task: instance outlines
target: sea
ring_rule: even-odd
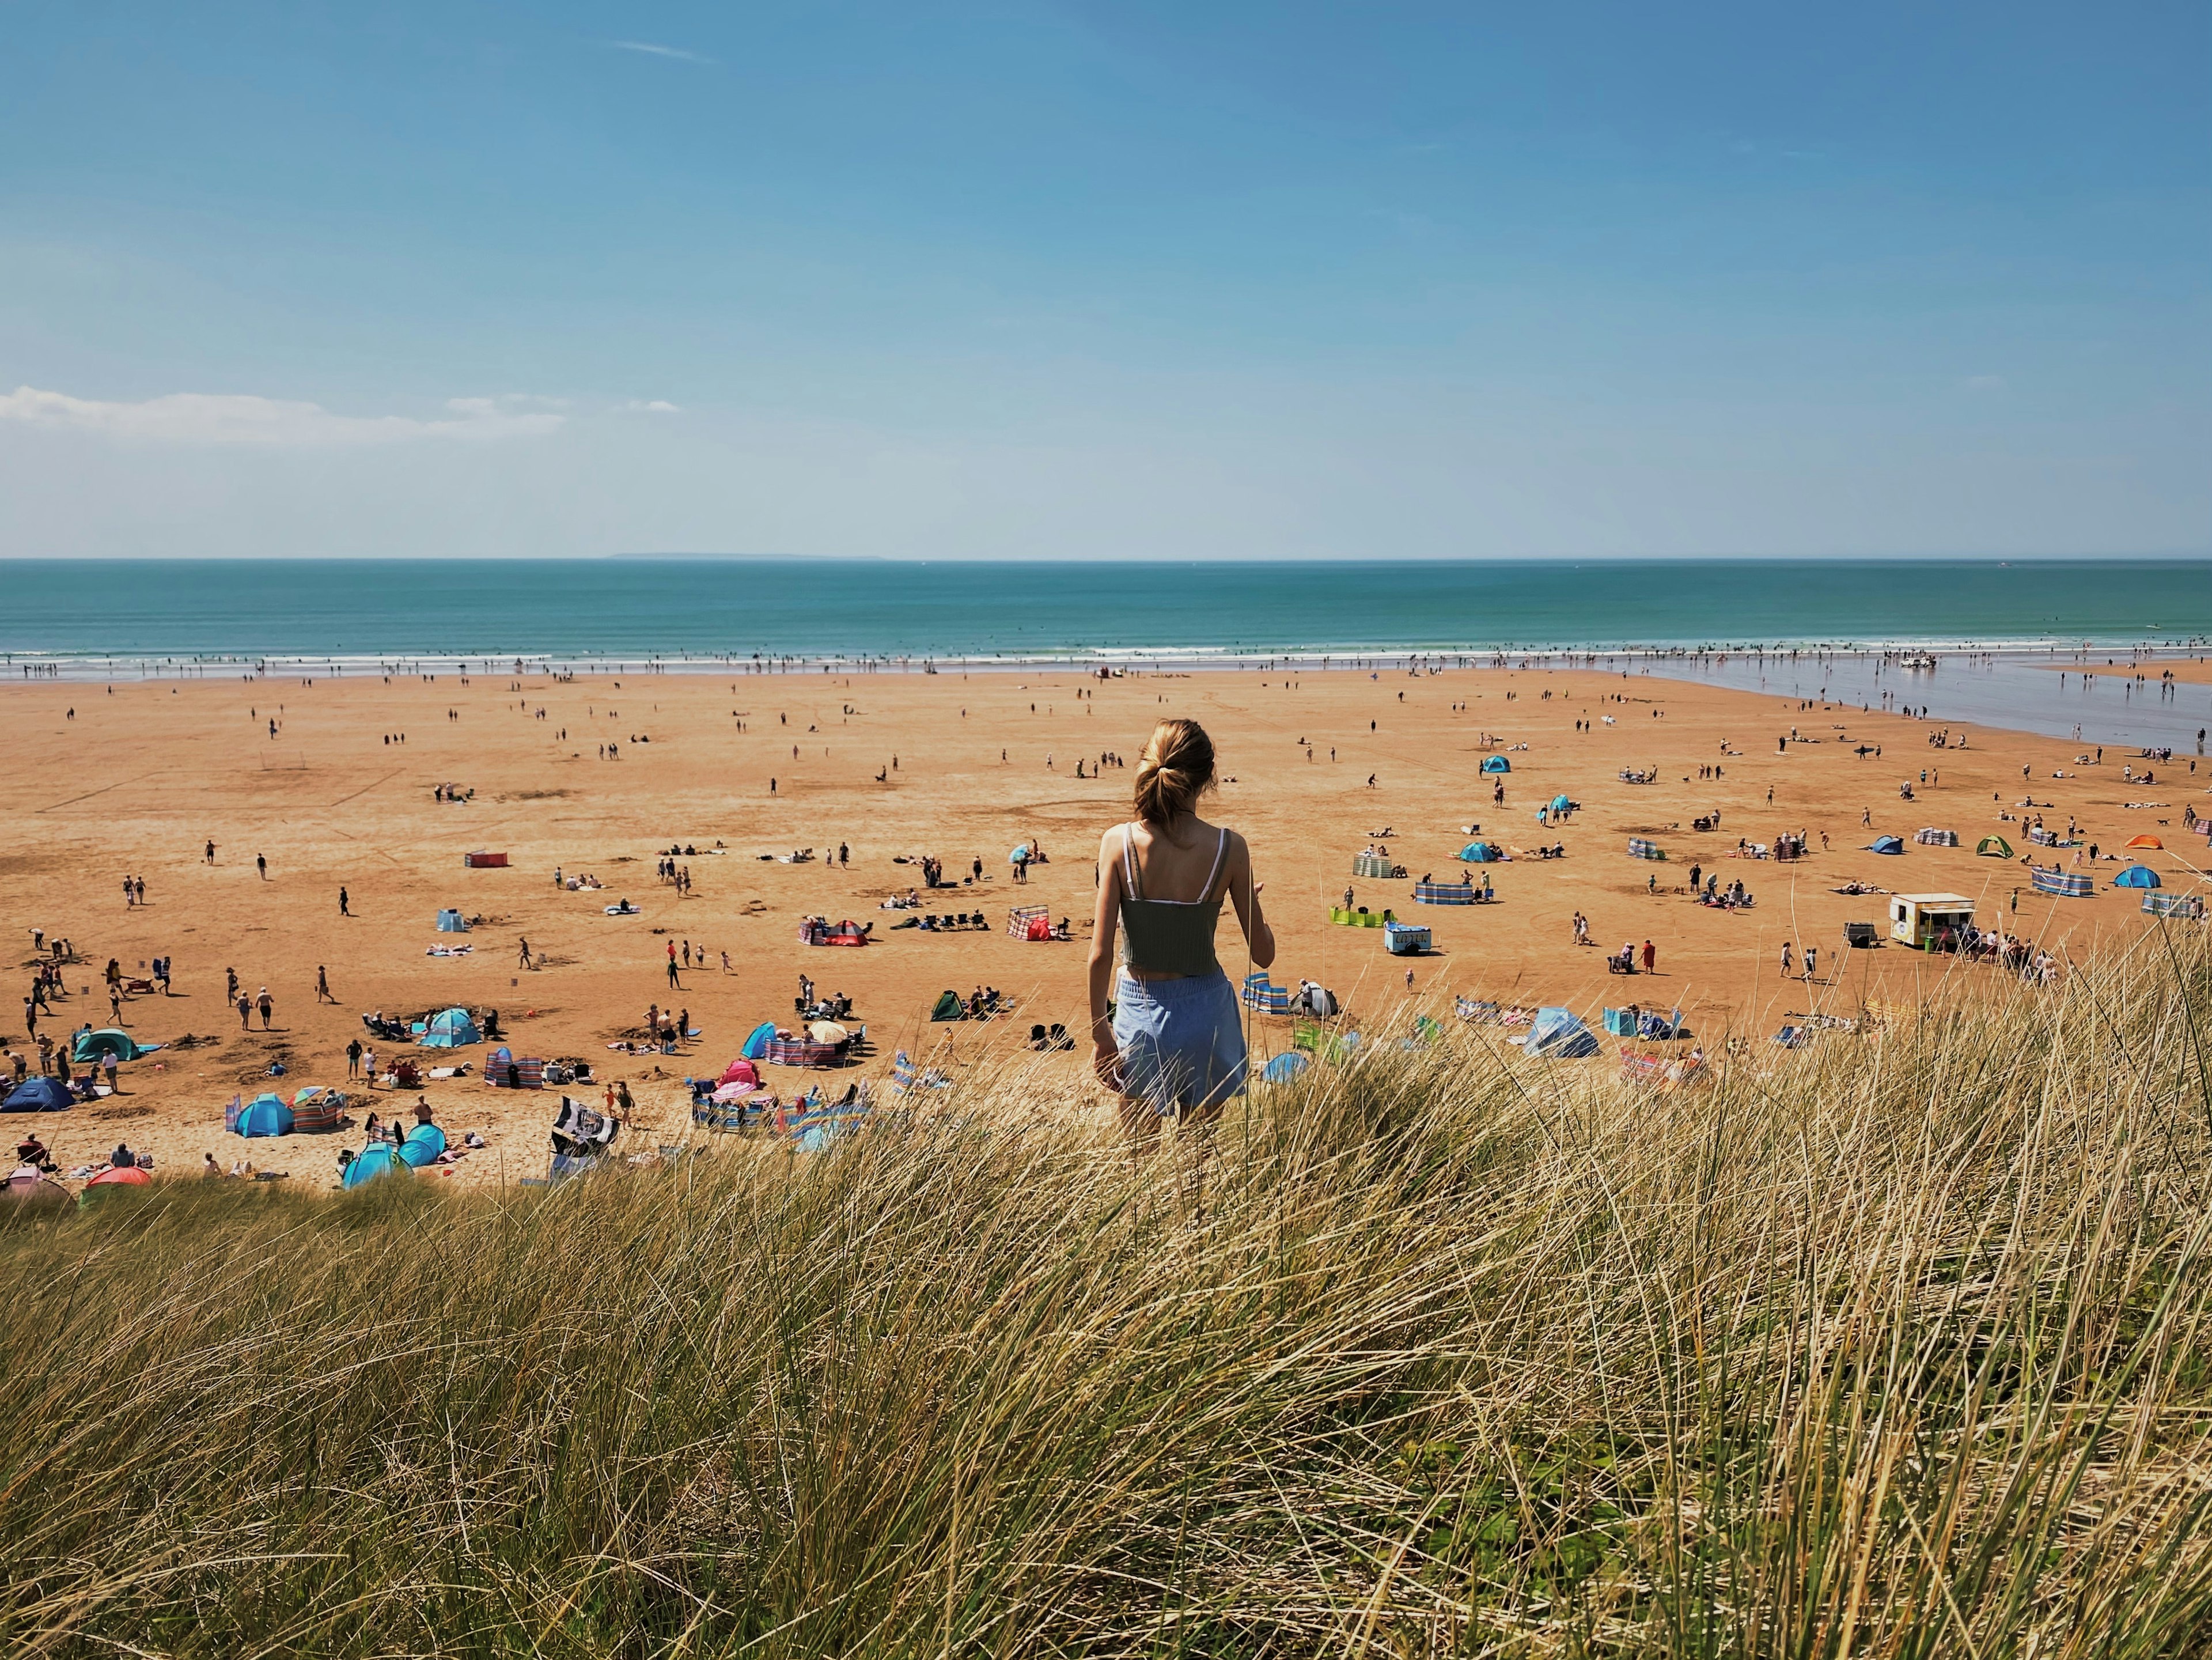
[[[1927,708],[1930,719],[1973,721],[2102,742],[2193,749],[2212,711],[2212,687],[2159,683],[2154,659],[2205,654],[2212,637],[2212,560],[1791,561],[1002,562],[623,556],[580,560],[0,560],[0,660],[11,678],[77,679],[426,672],[475,666],[568,672],[965,672],[1066,665],[1155,672],[1353,667],[1379,674],[1465,665],[1566,662],[1881,708]]]

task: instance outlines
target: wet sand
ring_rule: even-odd
[[[1281,947],[1274,979],[1321,981],[1371,1031],[1396,1018],[1407,994],[1444,1013],[1454,993],[1534,1004],[1679,1006],[1700,1037],[1769,1033],[1792,1013],[1904,998],[1937,980],[1995,975],[1899,948],[1843,952],[1846,921],[1884,921],[1883,900],[1830,892],[1847,879],[1975,897],[1980,917],[2075,957],[2142,927],[2138,895],[2106,887],[2092,900],[2048,901],[2027,891],[2024,867],[1972,852],[1990,830],[2030,851],[2014,813],[2025,788],[2107,851],[2145,831],[2167,844],[2146,860],[2180,889],[2206,843],[2181,827],[2184,805],[2212,806],[2184,757],[2146,788],[2124,781],[2120,752],[2083,769],[2074,741],[1952,726],[1967,748],[1933,749],[1929,723],[1640,676],[1546,669],[1421,674],[1232,672],[1092,680],[1076,672],[956,675],[364,678],[8,686],[14,817],[0,885],[28,991],[32,927],[70,938],[82,958],[45,1031],[110,1024],[100,971],[172,956],[176,995],[128,998],[125,1025],[142,1043],[213,1037],[124,1067],[120,1095],[68,1114],[25,1117],[73,1167],[126,1139],[172,1175],[197,1170],[204,1150],[325,1186],[353,1134],[244,1142],[221,1131],[231,1096],[346,1082],[343,1049],[367,1012],[494,1006],[518,1055],[581,1055],[635,1091],[641,1114],[626,1150],[689,1135],[680,1078],[720,1070],[756,1023],[791,1018],[798,974],[851,996],[874,1049],[856,1074],[768,1069],[780,1091],[886,1073],[902,1046],[959,1075],[1006,1064],[1039,1021],[1085,1033],[1084,970],[1097,836],[1127,814],[1134,760],[1159,714],[1193,715],[1215,735],[1225,781],[1209,812],[1249,836]],[[543,1174],[555,1095],[490,1090],[472,1073],[426,1090],[451,1138],[480,1128],[489,1140],[447,1179],[487,1183]],[[1497,904],[1417,908],[1407,881],[1352,880],[1352,858],[1379,832],[1410,877],[1456,878],[1468,824],[1513,848],[1563,842],[1566,858],[1486,865]],[[919,883],[925,853],[957,880],[980,858],[987,875],[924,908],[986,914],[984,933],[897,932],[880,901]],[[1410,964],[1385,955],[1381,933],[1330,923],[1347,885],[1358,903],[1430,925],[1438,952]],[[605,1048],[653,1003],[685,1008],[703,1036],[678,1056],[622,1056]],[[984,985],[1012,995],[1015,1014],[991,1024],[930,1025],[937,994]],[[1085,1077],[1087,1048],[1048,1060],[1053,1110],[1109,1112]],[[1749,912],[1705,909],[1682,891],[1692,861],[1757,895]],[[1072,920],[1075,943],[1020,943],[1004,932],[1009,906],[1023,903]],[[274,1031],[243,1031],[225,999],[225,968],[275,998]],[[798,937],[808,914],[875,924],[865,949],[808,948]],[[1782,864],[1728,855],[1802,827],[1811,856]],[[1656,976],[1609,978],[1604,952],[1651,939]],[[690,897],[654,878],[655,859],[673,842],[691,844]],[[1818,981],[1779,979],[1784,939],[1820,946]],[[1016,887],[1008,850],[1037,839],[1050,859]],[[666,980],[670,942],[690,942],[710,964]],[[434,931],[443,906],[485,919],[466,936]],[[1501,806],[1480,763],[1499,751],[1512,763]],[[1583,808],[1556,830],[1534,815],[1560,793]],[[556,890],[555,866],[601,879],[599,892]],[[1959,849],[1914,845],[1924,824],[1956,830]],[[1287,1021],[1257,1021],[1261,1051],[1286,1045]],[[507,852],[507,869],[464,869],[474,848]],[[1901,858],[1862,851],[1877,832],[1906,838]],[[1630,836],[1658,841],[1665,863],[1627,857]],[[125,907],[124,874],[144,878],[148,904]],[[1242,941],[1224,928],[1222,960],[1241,976]],[[1592,949],[1571,943],[1575,910],[1589,917]],[[1080,779],[1103,751],[1132,763]],[[474,793],[462,804],[433,799],[441,782]],[[1658,783],[1623,783],[1619,770],[1646,766]],[[1693,832],[1692,818],[1718,810],[1720,830]],[[337,1000],[316,1002],[319,964]],[[763,860],[806,847],[814,863]],[[524,936],[542,965],[518,966]],[[850,868],[823,862],[843,842]]]

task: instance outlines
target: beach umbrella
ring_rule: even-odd
[[[2127,848],[2155,850],[2163,850],[2162,842],[2156,836],[2146,834],[2135,836],[2124,844]]]
[[[821,1020],[811,1023],[808,1029],[810,1037],[817,1043],[835,1044],[848,1042],[850,1034],[845,1026],[835,1021]]]
[[[1018,863],[1026,860],[1030,854],[1030,845],[1025,843],[1018,845],[1011,850],[1009,856],[1009,863]]]

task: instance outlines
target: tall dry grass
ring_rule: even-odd
[[[1263,1093],[1223,1123],[1200,1213],[1170,1160],[1133,1174],[1096,1110],[1076,1128],[1025,1079],[808,1158],[750,1147],[497,1200],[390,1183],[338,1201],[186,1183],[51,1225],[0,1229],[11,1303],[0,1347],[9,1413],[0,1483],[0,1637],[21,1654],[332,1655],[2189,1655],[2212,1642],[2212,1385],[2204,1354],[2212,952],[2177,933],[2038,994],[1978,980],[1974,1006],[1734,1064],[1706,1091],[1653,1097],[1619,1083],[1608,1065],[1509,1059],[1467,1031]]]

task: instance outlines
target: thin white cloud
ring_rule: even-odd
[[[356,447],[430,440],[487,441],[544,435],[562,425],[562,402],[521,394],[447,399],[443,417],[426,420],[394,416],[357,417],[336,414],[314,403],[240,394],[173,393],[136,402],[97,400],[24,386],[0,396],[0,421],[148,442],[213,446],[305,448]]]
[[[714,65],[716,60],[706,55],[689,50],[655,43],[626,40],[615,40],[605,43],[612,48],[647,55],[706,65]]]
[[[617,406],[623,413],[672,414],[682,412],[680,406],[672,402],[660,399],[643,400],[632,398]]]

